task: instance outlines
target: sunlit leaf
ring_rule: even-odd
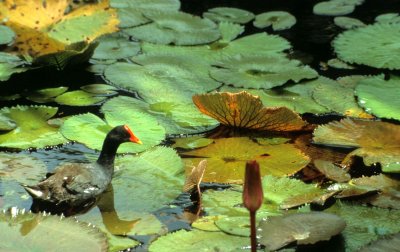
[[[339,147],[350,148],[358,148],[348,154],[343,163],[349,162],[352,156],[358,156],[363,157],[365,165],[371,165],[375,163],[380,163],[383,171],[392,172],[400,172],[400,126],[385,122],[344,119],[339,122],[336,121],[320,126],[315,130],[313,139],[314,143]]]
[[[292,27],[296,22],[296,17],[287,12],[283,11],[271,11],[269,12],[261,13],[256,16],[254,22],[253,20],[253,25],[258,28],[263,28],[268,27],[272,25],[272,30],[277,31],[288,29]]]
[[[183,230],[178,231],[159,238],[150,245],[149,250],[150,252],[163,251],[167,252],[169,251],[180,252],[193,250],[196,251],[200,250],[204,252],[223,251],[233,251],[249,245],[249,239],[244,237],[240,237],[228,235],[222,232],[209,232],[198,230],[189,231]],[[179,247],[175,246],[179,243]]]
[[[45,103],[54,101],[55,97],[62,94],[68,90],[68,87],[60,86],[61,87],[51,88],[47,88],[31,91],[27,91],[29,92],[25,93],[25,97],[29,100],[33,101],[37,103]]]
[[[0,146],[4,147],[25,149],[31,147],[38,148],[42,148],[46,146],[52,146],[65,143],[66,139],[59,133],[57,128],[50,126],[46,121],[57,113],[58,108],[54,107],[40,106],[18,106],[10,108],[6,107],[0,110],[0,114],[9,118],[15,122],[18,126],[13,130],[0,135]]]
[[[60,95],[55,98],[55,102],[62,105],[77,106],[83,106],[96,105],[107,99],[107,97],[101,96],[97,96],[94,94],[81,90],[75,90],[77,91],[72,91],[64,93]]]
[[[333,46],[337,55],[340,59],[350,63],[364,64],[371,67],[393,69],[400,69],[400,56],[392,52],[398,50],[398,45],[400,42],[400,23],[378,23],[373,25],[369,25],[357,29],[345,31],[333,40]]]
[[[340,60],[336,58],[332,58],[334,59],[331,59],[327,61],[327,65],[333,68],[340,69],[355,69],[355,67]]]
[[[255,88],[263,88],[268,89],[273,87],[280,86],[291,80],[295,82],[298,82],[303,79],[311,79],[317,77],[319,73],[307,66],[301,65],[301,62],[296,60],[290,60],[281,56],[265,56],[253,55],[249,56],[237,55],[235,56],[225,58],[214,64],[217,68],[212,68],[210,71],[210,75],[215,79],[226,84],[230,84],[236,87]]]
[[[250,236],[250,218],[247,216],[240,216],[236,217],[227,217],[221,218],[215,221],[215,224],[218,228],[226,233],[239,236],[248,237]]]
[[[193,149],[197,148],[204,147],[212,143],[214,141],[211,139],[198,136],[192,136],[190,137],[186,137],[178,138],[174,139],[175,143],[171,146],[174,148]]]
[[[242,9],[230,7],[216,7],[214,8],[208,9],[207,12],[203,12],[203,17],[207,18],[216,22],[230,22],[234,23],[245,24],[249,22],[253,19],[254,19],[254,14],[251,12]]]
[[[16,122],[9,118],[10,117],[5,116],[2,114],[0,114],[0,131],[9,131],[15,129],[17,126]]]
[[[250,94],[246,92],[235,93],[223,92],[213,93],[193,96],[193,101],[201,112],[214,118],[223,124],[233,127],[261,130],[282,131],[292,131],[301,130],[306,124],[298,114],[285,107],[264,107],[259,97]]]
[[[17,73],[23,72],[27,70],[29,68],[19,67],[21,65],[17,63],[12,63],[0,62],[0,81],[5,81],[9,79],[12,74]]]
[[[226,217],[222,215],[215,216],[213,215],[209,215],[207,216],[203,216],[192,223],[192,227],[203,231],[214,231],[216,232],[221,230],[215,225],[215,221],[221,218],[222,218]]]
[[[319,241],[329,240],[333,236],[339,234],[346,226],[346,222],[337,215],[319,212],[311,212],[309,213],[303,213],[291,214],[283,216],[278,216],[272,217],[260,223],[259,228],[260,243],[266,246],[267,250],[277,250],[295,241],[299,244],[314,244]]]
[[[356,86],[355,93],[357,95],[359,104],[368,112],[373,114],[381,118],[386,118],[400,120],[400,101],[398,98],[400,95],[400,78],[395,76],[391,76],[391,79],[386,81],[378,76],[378,77],[367,78],[358,82],[358,85]]]
[[[398,224],[398,220],[400,217],[400,210],[391,210],[351,204],[346,204],[343,202],[339,202],[332,207],[326,210],[327,211],[338,215],[346,221],[347,225],[342,234],[344,237],[346,251],[357,251],[362,247],[371,242],[378,239],[383,236],[400,232],[400,227]]]
[[[86,85],[79,87],[83,90],[89,93],[95,94],[98,95],[103,95],[107,96],[117,94],[116,88],[112,86],[104,84],[88,84],[90,85]]]
[[[334,23],[341,28],[346,29],[351,29],[365,26],[365,24],[361,21],[359,19],[343,16],[339,16],[341,17],[335,17],[334,19]]]
[[[319,171],[323,174],[329,179],[338,182],[346,182],[350,180],[351,178],[350,174],[348,173],[342,168],[329,161],[320,159],[316,159],[318,160],[314,160],[314,164],[318,171]]]
[[[0,246],[0,250],[7,251],[47,251],[57,249],[64,251],[108,251],[108,244],[105,235],[96,228],[86,223],[79,223],[72,219],[59,218],[59,216],[47,215],[47,216],[28,213],[14,208],[6,213],[0,213],[0,232],[2,239]]]
[[[139,53],[140,49],[140,45],[136,42],[130,41],[126,38],[117,35],[115,36],[106,36],[98,40],[99,44],[95,50],[93,54],[92,58],[97,59],[105,60],[110,59],[118,59],[127,58],[135,55]]]
[[[243,183],[245,164],[247,160],[256,160],[260,165],[261,175],[272,174],[278,176],[293,174],[307,165],[310,160],[291,144],[267,145],[260,145],[245,137],[240,137],[236,138],[225,138],[215,139],[214,142],[206,147],[183,153],[185,156],[196,157],[196,158],[184,159],[188,169],[202,159],[207,159],[208,165],[202,181],[208,182],[231,183]]]
[[[136,153],[146,150],[160,143],[164,139],[165,133],[164,129],[152,118],[145,114],[139,113],[133,113],[127,110],[112,114],[106,111],[105,117],[106,121],[104,121],[95,115],[90,113],[72,116],[65,121],[60,130],[63,135],[70,140],[78,141],[93,149],[100,150],[106,135],[113,127],[127,123],[134,133],[143,143],[142,145],[127,143],[122,144],[118,149],[118,153],[127,153],[125,152]]]
[[[13,30],[6,26],[2,25],[0,25],[0,45],[8,44],[12,42],[14,40],[15,36],[15,34]]]
[[[163,44],[188,45],[205,44],[217,40],[220,36],[220,34],[216,24],[207,19],[201,19],[200,17],[191,15],[183,12],[165,12],[147,13],[145,16],[154,22],[140,26],[126,29],[123,31],[136,39],[148,42]]]

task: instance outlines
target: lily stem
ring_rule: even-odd
[[[251,252],[256,252],[257,248],[256,231],[256,211],[250,211],[250,223],[251,233],[250,237],[251,241]]]

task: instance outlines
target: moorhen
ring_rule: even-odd
[[[135,136],[127,125],[121,125],[112,129],[107,135],[104,141],[98,160],[94,163],[66,163],[56,168],[54,172],[46,174],[46,179],[33,186],[26,185],[22,185],[27,192],[31,195],[33,199],[57,205],[61,204],[65,204],[69,206],[79,206],[94,199],[106,190],[111,181],[114,169],[114,159],[119,145],[125,142],[131,142],[141,144],[143,143]]]

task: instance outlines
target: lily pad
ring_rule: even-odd
[[[93,54],[92,58],[97,59],[105,60],[112,59],[121,59],[130,57],[138,54],[140,50],[140,44],[137,42],[130,41],[126,38],[117,35],[115,36],[106,36],[98,40],[99,44],[95,50]]]
[[[358,97],[358,102],[366,111],[375,115],[381,118],[386,118],[400,120],[400,112],[398,108],[400,108],[400,102],[397,98],[400,94],[400,78],[392,75],[391,79],[386,81],[378,76],[364,79],[359,82],[355,90],[355,93]]]
[[[307,66],[303,66],[300,61],[294,60],[290,60],[284,57],[278,56],[260,56],[256,55],[248,56],[238,55],[226,58],[214,64],[217,68],[211,68],[210,73],[211,77],[226,84],[230,84],[236,87],[255,88],[263,88],[268,89],[274,87],[280,86],[290,81],[298,82],[303,79],[311,79],[317,77],[319,73]]]
[[[63,135],[70,140],[78,141],[93,149],[100,150],[106,135],[113,127],[123,124],[128,124],[135,134],[143,143],[142,145],[127,143],[122,144],[118,149],[118,153],[137,153],[149,149],[154,146],[159,144],[165,138],[165,131],[163,127],[159,126],[156,120],[146,114],[138,113],[132,113],[132,111],[124,110],[117,113],[113,113],[105,112],[105,121],[104,121],[95,115],[90,113],[76,115],[66,119],[60,130]]]
[[[68,90],[68,87],[60,86],[62,87],[50,88],[46,88],[33,91],[30,92],[25,94],[26,98],[37,103],[45,103],[54,101],[54,98],[62,94]]]
[[[79,223],[72,219],[66,219],[58,216],[26,213],[13,207],[10,212],[4,213],[0,213],[0,231],[2,239],[0,250],[7,251],[22,251],[26,250],[37,251],[48,251],[56,248],[65,251],[108,251],[108,244],[105,235],[96,228],[86,223]]]
[[[150,0],[152,1],[146,0],[110,0],[110,6],[114,8],[134,8],[138,9],[142,11],[146,10],[159,11],[175,11],[179,10],[181,5],[179,0]]]
[[[364,247],[360,250],[358,251],[363,252],[376,252],[393,251],[397,250],[400,246],[400,235],[399,233],[394,235],[382,238]]]
[[[243,33],[245,29],[244,26],[238,24],[227,22],[220,22],[218,25],[221,35],[221,39],[214,43],[228,43],[234,40],[238,36]]]
[[[261,175],[272,174],[278,176],[283,176],[289,174],[293,174],[307,165],[310,160],[291,144],[283,144],[266,146],[255,143],[250,139],[245,137],[237,137],[235,138],[225,138],[215,139],[215,142],[206,147],[182,153],[184,156],[197,157],[195,158],[185,159],[186,167],[191,167],[202,159],[207,159],[208,164],[203,179],[206,182],[229,183],[243,183],[245,164],[247,160],[256,160],[260,165]]]
[[[84,106],[97,105],[107,99],[107,97],[101,96],[97,96],[91,93],[81,90],[75,90],[77,91],[72,91],[64,93],[60,95],[55,98],[55,102],[62,105],[77,106]]]
[[[49,125],[46,121],[52,117],[57,113],[58,108],[45,106],[17,106],[10,108],[6,107],[0,110],[0,114],[9,118],[17,124],[16,128],[0,135],[0,146],[4,147],[24,149],[32,147],[35,148],[43,148],[47,146],[53,146],[65,143],[68,141],[59,133],[57,128]]]
[[[296,24],[296,17],[287,12],[283,11],[271,11],[269,12],[261,13],[256,16],[254,22],[253,20],[253,25],[258,28],[263,28],[268,27],[272,25],[272,30],[277,31],[288,29],[292,27],[292,26]]]
[[[117,9],[118,19],[119,17],[120,22],[118,26],[121,28],[126,28],[133,27],[149,23],[151,20],[145,17],[142,12],[138,8],[134,7],[123,7],[125,8],[121,8]]]
[[[400,56],[393,52],[399,49],[400,39],[400,23],[378,23],[373,25],[369,25],[356,29],[345,31],[334,39],[333,44],[336,53],[341,60],[351,63],[363,64],[369,66],[377,68],[396,69],[400,69]]]
[[[382,23],[398,23],[400,22],[400,18],[399,13],[383,13],[385,14],[381,14],[375,17],[375,22]]]
[[[334,16],[345,15],[349,14],[353,12],[355,8],[355,5],[349,2],[343,1],[336,1],[330,0],[332,1],[328,1],[318,2],[313,8],[313,13],[317,15],[323,15]]]
[[[16,128],[17,127],[17,123],[8,117],[1,114],[0,115],[0,131],[10,131]]]
[[[329,179],[338,182],[346,182],[350,180],[351,178],[350,174],[342,168],[329,161],[325,160],[317,159],[318,160],[314,160],[314,164],[318,171],[319,171],[323,174]]]
[[[228,235],[222,232],[209,232],[198,230],[187,231],[185,230],[181,230],[176,232],[159,238],[150,245],[149,250],[151,252],[162,251],[169,252],[167,251],[181,252],[193,250],[195,251],[200,250],[204,252],[223,251],[233,251],[249,245],[249,239],[244,237],[240,237]],[[179,247],[175,246],[180,243]]]
[[[9,44],[14,41],[15,35],[15,34],[13,30],[6,26],[2,25],[0,25],[0,45]]]
[[[339,216],[333,214],[318,212],[312,212],[308,213],[303,213],[291,214],[283,216],[270,217],[269,219],[260,222],[259,229],[260,243],[266,246],[267,250],[277,250],[295,241],[299,244],[314,244],[319,241],[329,240],[333,236],[339,234],[346,226],[346,222]]]
[[[338,69],[352,69],[356,68],[336,58],[334,58],[327,61],[328,66]]]
[[[352,156],[358,156],[363,157],[365,165],[371,165],[376,163],[380,163],[384,172],[400,172],[400,133],[400,126],[385,122],[344,119],[339,122],[336,121],[320,126],[315,129],[313,139],[314,143],[332,146],[348,148],[358,148],[348,154],[343,163],[349,163]]]
[[[79,87],[86,92],[98,95],[104,95],[106,96],[113,95],[117,94],[117,89],[114,87],[109,85],[103,84],[88,84],[90,85],[86,85]]]
[[[203,17],[207,18],[216,22],[229,22],[234,23],[245,24],[249,22],[253,19],[254,19],[254,14],[251,12],[246,10],[230,7],[215,7],[217,8],[212,8],[203,13]]]
[[[175,143],[171,146],[174,148],[193,149],[207,146],[212,143],[215,140],[198,136],[190,136],[192,137],[188,137],[178,138],[174,139]]]
[[[285,107],[264,107],[259,98],[246,92],[235,93],[223,92],[213,93],[193,96],[193,101],[201,112],[214,118],[223,124],[226,125],[237,128],[243,128],[260,130],[281,131],[292,131],[301,130],[306,124],[298,114]]]
[[[365,24],[361,21],[359,19],[348,17],[343,16],[339,17],[335,17],[334,19],[334,23],[341,28],[346,29],[351,29],[365,26]]]
[[[226,233],[239,236],[248,237],[250,236],[250,219],[247,215],[246,217],[242,216],[237,216],[239,217],[227,217],[221,218],[215,221],[215,224],[218,228]]]
[[[210,231],[217,232],[221,230],[215,225],[215,221],[221,218],[223,218],[226,216],[220,215],[216,216],[203,216],[192,223],[192,227],[203,231]]]
[[[0,81],[4,81],[8,80],[11,76],[12,74],[17,73],[24,72],[29,69],[28,68],[20,67],[21,64],[15,63],[10,63],[0,62]]]
[[[124,29],[124,32],[136,39],[148,42],[162,44],[188,45],[205,44],[217,40],[220,36],[220,34],[216,24],[207,19],[201,19],[200,17],[191,15],[183,12],[160,12],[156,13],[147,13],[145,16],[154,22],[136,27]]]

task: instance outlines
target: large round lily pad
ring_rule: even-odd
[[[139,43],[130,41],[126,38],[121,36],[108,36],[100,39],[99,44],[95,50],[93,54],[92,58],[97,59],[105,60],[112,59],[118,59],[127,58],[135,55],[139,53],[140,49]]]

